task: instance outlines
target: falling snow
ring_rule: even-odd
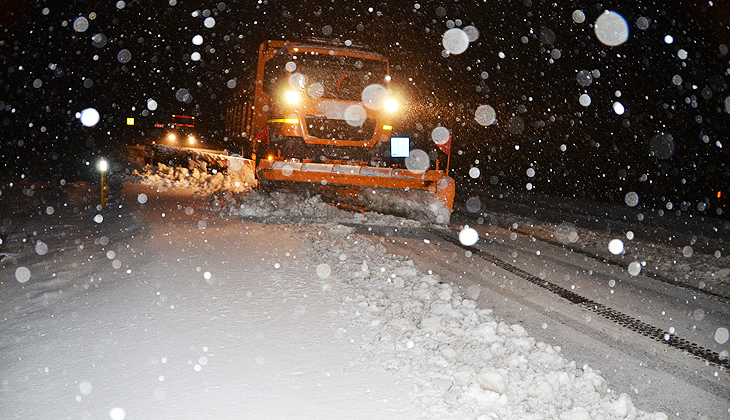
[[[715,365],[730,358],[726,300],[730,293],[730,224],[727,220],[728,44],[728,26],[718,1],[667,6],[658,2],[583,5],[543,2],[385,2],[336,8],[333,2],[214,2],[196,7],[176,0],[151,4],[119,1],[9,7],[0,53],[3,64],[0,116],[3,132],[0,196],[0,348],[0,413],[9,418],[240,418],[243,412],[255,418],[522,419],[611,419],[726,418],[728,387],[727,369]],[[260,191],[254,175],[251,124],[228,125],[239,105],[260,107],[249,99],[260,39],[309,40],[324,45],[379,51],[391,61],[388,76],[363,74],[362,89],[336,115],[344,130],[359,133],[372,128],[374,111],[387,110],[396,98],[402,108],[376,131],[410,138],[411,149],[399,164],[417,175],[437,166],[456,180],[457,202],[453,218],[435,203],[416,205],[415,211],[435,217],[435,224],[372,212],[348,212],[326,203],[316,192]],[[325,115],[328,90],[289,58],[266,70],[288,71],[284,84],[310,103],[309,114]],[[596,309],[605,305],[658,328],[658,344],[606,320]],[[718,356],[712,363],[694,360],[673,344],[685,339]],[[195,153],[162,144],[170,130],[194,135]],[[597,303],[578,307],[551,295],[556,285]],[[412,191],[389,195],[370,189],[374,199],[388,204],[408,197]],[[186,114],[190,130],[171,125],[172,114]],[[109,159],[104,185],[100,185],[99,158]],[[269,108],[269,119],[294,117]],[[677,287],[668,301],[656,298]],[[135,165],[124,159],[138,152]]]

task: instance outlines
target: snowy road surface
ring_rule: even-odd
[[[674,413],[680,418],[724,418],[730,405],[730,378],[727,371],[678,349],[644,336],[528,281],[515,274],[477,256],[477,249],[488,252],[499,259],[566,289],[709,349],[722,348],[714,339],[716,325],[726,325],[730,316],[730,304],[703,295],[670,286],[648,278],[636,278],[618,268],[584,256],[493,226],[481,226],[477,229],[484,240],[470,252],[434,235],[406,238],[389,238],[384,244],[389,251],[413,259],[421,269],[431,269],[465,295],[474,297],[479,306],[493,308],[505,322],[521,324],[538,340],[560,347],[565,356],[581,365],[585,363],[601,371],[611,384],[612,393],[629,393],[636,404],[644,410]]]
[[[314,200],[306,200],[300,213],[284,198],[252,196],[244,218],[207,211],[211,203],[184,190],[125,184],[124,194],[112,194],[107,208],[95,209],[93,189],[72,189],[57,203],[24,213],[28,240],[0,269],[0,309],[4,317],[0,330],[0,411],[4,418],[227,419],[427,418],[432,419],[606,419],[727,418],[728,370],[704,364],[677,350],[623,329],[477,258],[476,249],[484,250],[527,271],[583,293],[656,326],[676,329],[678,336],[693,330],[672,311],[679,305],[654,286],[641,286],[640,301],[631,301],[638,284],[619,270],[541,243],[484,225],[479,229],[484,238],[471,253],[407,221],[336,212]],[[718,351],[728,347],[702,338],[716,322],[723,325],[723,308],[703,301],[703,322],[689,339]],[[365,233],[416,231],[412,238],[358,235],[355,228],[332,223],[301,223],[314,214],[359,226]],[[286,218],[265,216],[284,209],[296,215]],[[665,305],[668,316],[644,309]],[[677,291],[674,299],[690,298]]]
[[[113,216],[135,217],[145,232],[130,238],[111,239],[105,247],[95,242],[102,236],[111,237],[112,232],[88,232],[90,241],[83,249],[74,248],[54,254],[52,258],[28,265],[33,277],[22,285],[13,279],[14,266],[4,267],[1,304],[3,314],[0,392],[1,419],[91,419],[118,418],[123,409],[127,419],[269,419],[414,418],[416,412],[406,397],[411,389],[385,372],[358,361],[357,330],[341,319],[338,295],[323,293],[313,267],[299,257],[302,245],[284,228],[225,219],[199,210],[205,205],[179,189],[167,196],[154,188],[130,185],[141,190],[131,192],[128,203],[138,208],[133,215],[107,208],[101,213],[113,223]],[[137,203],[137,195],[146,193],[148,200],[143,207]],[[123,261],[121,268],[114,268],[113,260]]]

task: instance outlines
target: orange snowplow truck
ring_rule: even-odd
[[[392,122],[398,106],[388,87],[390,81],[389,64],[385,57],[363,49],[313,43],[307,44],[282,41],[266,41],[260,45],[252,108],[249,112],[250,130],[259,181],[263,189],[292,189],[321,195],[323,200],[340,207],[362,211],[375,211],[443,224],[448,223],[454,200],[454,180],[439,170],[431,169],[426,154],[422,152],[414,157],[408,137],[392,137]]]

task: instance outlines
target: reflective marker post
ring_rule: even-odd
[[[107,182],[106,178],[108,165],[105,158],[101,158],[101,160],[99,164],[99,168],[101,172],[101,205],[104,206],[106,205],[106,186]]]

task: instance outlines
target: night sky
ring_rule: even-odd
[[[516,191],[552,194],[623,203],[628,192],[637,192],[643,205],[715,215],[718,189],[730,196],[730,99],[730,53],[730,8],[706,2],[616,1],[603,3],[584,1],[422,1],[400,2],[272,1],[78,1],[19,2],[0,8],[0,110],[2,177],[8,181],[33,174],[53,179],[86,176],[89,163],[126,145],[147,143],[157,136],[154,123],[168,123],[172,113],[197,116],[197,126],[207,145],[238,151],[239,145],[224,138],[224,116],[235,92],[249,86],[259,43],[267,39],[303,40],[312,37],[360,42],[390,58],[394,82],[392,88],[406,100],[396,133],[409,136],[443,164],[446,158],[430,141],[431,131],[441,124],[453,135],[451,173],[457,180],[457,199]],[[627,20],[629,40],[617,46],[604,45],[597,37],[593,23],[608,9]],[[446,30],[473,26],[479,33],[462,54],[445,54],[442,38]],[[496,111],[496,123],[483,127],[474,118],[480,105],[489,105]],[[90,106],[100,112],[101,122],[85,128],[75,114]],[[135,117],[135,126],[126,126],[127,117]]]

